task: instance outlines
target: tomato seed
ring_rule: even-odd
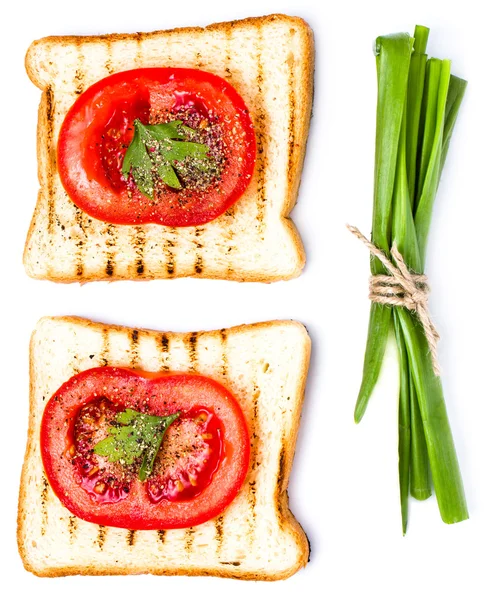
[[[102,482],[99,482],[94,488],[94,492],[98,493],[99,494],[103,494],[106,488],[106,484]]]

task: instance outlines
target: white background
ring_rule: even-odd
[[[212,597],[293,598],[296,594],[329,599],[484,598],[483,567],[484,513],[482,344],[484,325],[481,316],[483,297],[482,275],[484,87],[482,28],[476,2],[366,0],[350,2],[255,0],[220,2],[208,0],[103,2],[99,0],[68,1],[41,0],[35,3],[12,1],[2,22],[1,53],[1,244],[3,324],[1,338],[2,388],[0,434],[2,461],[0,563],[3,598],[30,592],[35,599],[126,597]],[[290,486],[291,507],[311,539],[311,563],[291,579],[279,583],[243,582],[210,578],[156,578],[151,576],[41,580],[24,571],[16,547],[16,511],[19,477],[26,439],[28,408],[28,340],[40,316],[74,314],[111,323],[180,331],[217,328],[275,318],[295,318],[306,324],[313,340],[313,354],[302,423]],[[35,143],[36,114],[40,93],[27,79],[22,61],[30,41],[45,35],[145,31],[267,14],[280,11],[305,17],[314,30],[316,42],[316,90],[310,136],[299,201],[293,214],[306,246],[308,261],[303,275],[294,281],[270,285],[198,280],[104,283],[63,285],[29,280],[22,267],[23,245],[37,195]],[[409,532],[404,539],[400,532],[396,443],[396,400],[398,387],[394,356],[388,361],[382,382],[361,425],[354,425],[352,415],[361,372],[369,305],[367,298],[368,253],[344,228],[349,221],[369,234],[371,219],[376,78],[372,44],[376,35],[411,30],[417,22],[431,27],[430,54],[453,59],[454,72],[470,81],[455,132],[435,210],[427,269],[434,290],[430,306],[442,336],[440,351],[448,409],[465,482],[471,520],[448,527],[441,522],[434,497],[424,503],[411,502]]]

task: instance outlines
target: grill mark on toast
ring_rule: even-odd
[[[232,28],[227,27],[229,28],[225,28],[225,34],[226,38],[225,43],[225,73],[224,78],[228,80],[232,79],[232,71],[231,67],[232,61],[232,55],[231,42],[233,37]]]
[[[105,272],[108,277],[112,277],[114,273],[115,266],[115,253],[110,249],[116,246],[117,240],[115,229],[114,225],[108,224],[104,232],[105,243],[107,248],[106,253],[106,259]]]
[[[289,111],[288,148],[288,157],[287,170],[288,184],[291,185],[293,180],[294,170],[294,160],[293,156],[295,147],[295,109],[296,105],[295,86],[294,57],[291,55],[286,62],[287,62],[288,67]]]
[[[53,177],[56,167],[56,154],[53,142],[53,123],[55,111],[54,94],[51,86],[47,86],[44,93],[45,103],[45,119],[46,117],[45,129],[47,152],[48,159],[47,164],[47,171],[46,175],[47,183],[48,209],[48,223],[47,227],[49,235],[51,235],[54,227],[55,216],[54,195],[54,186]]]
[[[166,334],[162,334],[161,343],[163,351],[164,352],[168,353],[169,351],[169,338]]]
[[[257,154],[255,172],[257,179],[257,211],[256,218],[258,228],[262,235],[265,228],[265,223],[264,219],[265,215],[266,193],[266,155],[265,151],[266,141],[266,114],[264,106],[264,94],[263,87],[265,74],[262,56],[264,45],[262,29],[260,29],[257,44],[257,75],[256,80],[257,86],[256,109],[254,117],[254,124],[256,133],[257,149]]]
[[[166,237],[163,244],[163,252],[166,257],[166,271],[169,277],[173,277],[175,274],[175,270],[176,266],[175,261],[175,255],[173,249],[176,245],[173,240]],[[177,234],[177,229],[173,227],[169,229],[170,234],[175,235]]]
[[[233,228],[228,224],[232,222],[234,217],[235,213],[234,207],[230,207],[225,214],[227,218],[225,221],[226,235],[227,243],[228,241],[226,260],[227,258],[227,265],[226,270],[227,278],[231,278],[231,274],[234,272],[232,260],[231,261],[232,254],[231,254],[235,247],[231,242],[233,242],[234,234]]]
[[[227,336],[226,329],[222,328],[219,333],[220,334],[221,352],[221,366],[220,370],[221,374],[225,382],[227,378]],[[217,556],[221,554],[224,542],[224,515],[219,515],[215,521],[215,535]]]
[[[144,256],[144,251],[145,247],[146,237],[143,227],[137,226],[135,229],[135,235],[133,239],[135,252],[136,256],[136,271],[137,275],[141,277],[145,273]]]
[[[224,518],[222,514],[215,520],[215,537],[217,545],[217,554],[220,555],[223,546],[224,540]]]
[[[106,41],[107,58],[104,65],[106,70],[109,75],[113,74],[114,70],[114,67],[112,61],[113,56],[112,55],[112,45],[111,41],[107,40]]]
[[[111,258],[108,258],[106,263],[106,267],[105,271],[108,276],[111,277],[113,274],[114,270]]]
[[[137,44],[135,60],[136,66],[138,67],[142,66],[143,59],[142,44],[144,37],[145,37],[143,33],[139,32],[138,31],[135,35]]]
[[[167,531],[159,529],[161,530],[157,530],[157,536],[159,541],[163,544],[165,540],[165,536],[166,532]]]
[[[254,537],[255,524],[257,512],[256,513],[257,495],[257,475],[260,464],[258,460],[259,446],[259,432],[258,403],[260,395],[260,390],[254,380],[253,385],[253,401],[252,424],[252,431],[250,439],[251,455],[251,461],[248,479],[249,491],[248,499],[252,515],[252,518],[250,522],[250,529],[252,541]]]
[[[129,530],[127,533],[126,538],[126,542],[129,547],[131,547],[135,544],[135,540],[136,530]]]
[[[193,527],[191,527],[185,530],[184,541],[185,549],[187,554],[190,554],[192,550],[193,544],[194,535],[195,531]]]
[[[203,258],[200,252],[196,251],[195,256],[195,273],[200,275],[203,271],[204,266],[203,263]],[[203,245],[198,239],[203,233],[206,229],[197,227],[195,230],[195,237],[197,238],[196,245],[197,250],[203,249]]]
[[[241,562],[239,561],[220,561],[221,566],[222,565],[239,566],[241,565]]]
[[[260,396],[260,390],[258,386],[254,383],[253,408],[253,414],[254,422],[257,422],[258,416],[258,400]]]
[[[95,541],[97,544],[100,550],[103,550],[104,542],[105,544],[106,534],[106,527],[102,525],[98,525],[98,532],[97,537]]]
[[[84,274],[84,248],[86,236],[85,226],[93,221],[74,203],[75,216],[75,220],[79,230],[80,239],[75,240],[76,252],[75,260],[76,276],[78,279],[82,279]],[[81,94],[85,87],[84,78],[84,71],[83,67],[85,58],[81,50],[81,42],[76,38],[77,61],[78,59],[79,67],[75,73],[74,80],[76,84],[76,88],[74,92],[77,95]],[[86,224],[84,220],[86,217]]]
[[[108,366],[108,357],[110,349],[109,334],[109,329],[106,327],[102,327],[102,347],[100,357],[101,366]]]
[[[226,232],[226,237],[229,244],[227,248],[227,265],[226,272],[229,279],[233,271],[231,256],[231,253],[235,247],[229,243],[233,240],[234,235],[234,231],[231,225],[235,214],[235,206],[230,206],[225,212],[225,219],[224,228]],[[232,61],[231,42],[233,37],[232,28],[225,28],[226,39],[225,48],[226,48],[225,57],[225,78],[228,80],[232,79]]]
[[[197,62],[196,63],[196,68],[198,69],[202,69],[204,65],[201,59],[202,58],[202,54],[199,52],[197,52],[196,55]]]
[[[168,335],[165,333],[163,333],[155,339],[160,352],[162,355],[162,364],[161,369],[165,371],[169,371],[169,353],[170,341]]]
[[[74,80],[76,84],[76,88],[74,92],[76,95],[80,95],[84,90],[85,85],[84,78],[84,74],[81,68],[77,69],[76,70]],[[81,58],[82,54],[80,54],[79,58]]]
[[[131,331],[130,349],[131,357],[130,363],[132,368],[137,368],[139,361],[139,352],[138,348],[139,344],[139,331],[135,329]]]
[[[255,478],[248,481],[249,493],[248,498],[251,514],[251,519],[248,521],[249,533],[251,544],[254,540],[255,523],[256,515],[256,509],[255,511],[256,501],[257,487]],[[253,472],[249,475],[253,476]]]
[[[196,258],[195,267],[195,273],[197,274],[201,274],[203,271],[203,260],[201,256],[199,254]]]
[[[68,521],[68,529],[70,542],[73,543],[74,540],[76,536],[77,528],[77,520],[75,516],[69,516]]]
[[[198,332],[194,332],[189,334],[188,335],[188,343],[189,365],[189,371],[194,373],[197,369],[197,365],[198,359],[197,354]]]
[[[225,378],[227,374],[227,365],[228,363],[226,347],[227,336],[225,327],[224,328],[220,330],[221,343],[222,349],[222,354],[221,361],[222,359],[221,370],[221,375]]]
[[[76,86],[74,92],[76,95],[80,95],[84,91],[85,87],[85,81],[84,76],[85,68],[84,70],[85,57],[82,51],[82,43],[79,38],[76,38],[77,62],[79,66],[78,67],[75,72],[74,78],[74,82]]]
[[[84,273],[84,254],[83,250],[85,242],[85,239],[79,239],[75,242],[76,250],[76,256],[75,260],[76,270],[76,275],[78,278],[82,278]],[[80,230],[83,237],[85,238],[85,230],[84,219],[85,213],[81,209],[74,205],[75,211],[75,220]]]
[[[41,483],[42,487],[40,496],[41,498],[42,523],[41,528],[41,535],[44,536],[46,532],[46,530],[48,523],[48,512],[46,504],[47,503],[49,488],[50,487],[46,477],[42,475]]]

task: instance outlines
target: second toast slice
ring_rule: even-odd
[[[292,321],[275,321],[217,331],[184,334],[159,332],[104,325],[80,318],[42,318],[33,334],[31,345],[31,386],[29,436],[21,483],[18,528],[19,549],[26,568],[40,576],[129,574],[146,573],[165,575],[213,575],[236,578],[273,580],[288,577],[307,563],[309,552],[306,536],[289,509],[287,491],[302,405],[310,351],[310,341],[304,326]],[[162,531],[136,531],[93,524],[75,517],[57,498],[47,480],[40,455],[39,429],[45,404],[62,383],[81,371],[105,365],[138,369],[154,372],[166,371],[196,373],[218,380],[236,396],[246,419],[250,437],[250,460],[248,474],[237,497],[219,516],[195,527]]]

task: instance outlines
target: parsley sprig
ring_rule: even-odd
[[[169,426],[180,416],[180,412],[163,417],[142,413],[128,408],[116,415],[116,422],[109,430],[110,435],[96,444],[94,448],[94,453],[105,457],[111,462],[119,462],[123,464],[130,465],[141,458],[141,465],[138,477],[140,481],[145,481],[152,472],[155,459],[159,451],[165,433]]]
[[[209,147],[204,144],[187,141],[196,131],[186,126],[179,120],[161,124],[151,125],[144,125],[139,119],[135,119],[133,124],[135,132],[132,141],[127,150],[122,164],[122,174],[127,178],[131,172],[135,183],[141,193],[147,197],[153,199],[156,178],[160,179],[168,186],[175,189],[182,189],[182,184],[177,174],[187,159],[191,159],[192,167],[202,172],[210,171],[213,167],[214,160],[208,155]]]

